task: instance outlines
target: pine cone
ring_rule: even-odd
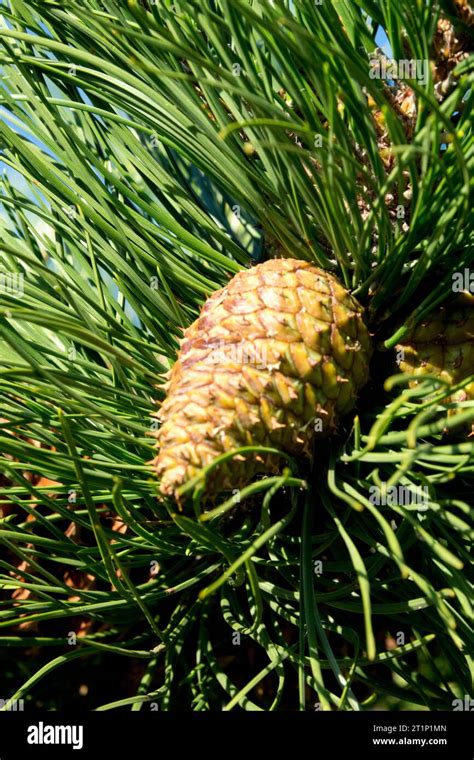
[[[157,434],[159,450],[155,463],[163,494],[176,496],[176,490],[222,453],[247,445],[259,445],[275,447],[289,454],[310,456],[313,437],[332,433],[339,417],[353,407],[359,390],[368,378],[371,340],[363,319],[362,308],[333,275],[306,262],[293,259],[273,259],[236,275],[225,288],[213,294],[205,304],[198,319],[186,330],[177,360],[166,385],[168,394],[157,416],[163,424]],[[234,457],[212,472],[206,486],[208,493],[245,486],[259,471],[276,472],[282,461],[276,455]]]
[[[419,377],[426,375],[434,375],[454,386],[474,374],[474,296],[463,292],[451,303],[443,307],[432,316],[415,327],[402,343],[397,346],[400,371]],[[463,388],[445,399],[445,403],[454,403],[474,399],[474,376],[472,381]],[[416,386],[418,380],[410,382],[411,387]],[[452,409],[448,414],[453,415],[458,410]]]

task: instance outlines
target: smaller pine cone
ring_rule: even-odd
[[[326,435],[334,430],[338,419],[354,405],[359,390],[368,378],[371,340],[363,319],[362,308],[333,275],[306,262],[293,259],[274,259],[237,274],[226,287],[212,295],[205,304],[199,317],[185,332],[178,358],[171,372],[166,397],[157,416],[162,423],[157,435],[159,450],[155,463],[162,494],[176,496],[177,489],[220,455],[242,446],[257,445],[273,447],[295,456],[310,456],[314,435]],[[237,456],[212,471],[206,485],[208,495],[227,489],[244,487],[258,472],[275,472],[281,465],[281,458],[274,455]]]
[[[436,376],[452,385],[456,384],[473,375],[473,380],[463,388],[445,399],[445,403],[454,403],[474,399],[474,296],[463,292],[451,303],[443,307],[428,319],[417,325],[397,348],[398,363],[401,371],[419,378],[428,375]],[[409,387],[415,387],[418,381],[413,379]],[[456,414],[457,410],[451,409],[449,415]]]

